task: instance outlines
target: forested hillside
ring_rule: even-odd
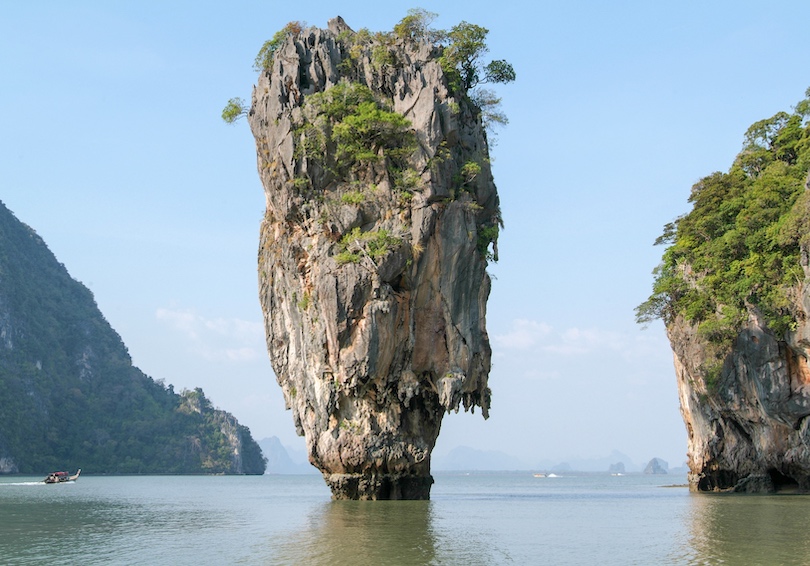
[[[133,366],[125,345],[100,312],[89,289],[72,279],[35,231],[20,221],[0,202],[0,472],[43,473],[53,469],[83,469],[85,473],[264,473],[265,463],[260,450],[247,429],[226,412],[213,408],[200,389],[175,393],[172,387],[152,379]]]
[[[658,317],[668,324],[678,316],[697,324],[701,336],[718,346],[718,358],[724,354],[753,308],[778,336],[795,329],[803,316],[798,299],[808,262],[801,252],[810,244],[810,199],[806,185],[810,168],[810,92],[809,88],[805,99],[800,101],[791,113],[781,112],[753,124],[745,134],[743,148],[728,171],[712,173],[694,185],[689,201],[694,205],[691,211],[668,225],[657,243],[670,244],[657,271],[653,294],[636,312],[641,323]]]

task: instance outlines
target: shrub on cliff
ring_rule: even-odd
[[[310,95],[306,98],[303,122],[296,125],[296,155],[317,161],[339,179],[343,177],[357,164],[367,164],[387,159],[390,166],[394,166],[413,149],[415,143],[414,136],[410,129],[410,122],[401,115],[391,111],[386,103],[378,99],[366,85],[344,81],[325,91]]]
[[[263,44],[255,58],[253,66],[254,70],[261,72],[263,70],[268,69],[272,66],[274,53],[286,39],[288,35],[298,35],[306,26],[306,22],[298,21],[291,21],[285,25],[282,29],[276,32],[270,40],[268,40]]]
[[[243,100],[237,96],[229,100],[223,110],[221,116],[224,121],[229,124],[233,124],[242,117],[247,115],[249,108]]]
[[[795,328],[799,305],[795,295],[804,278],[800,259],[803,247],[807,248],[810,212],[805,184],[810,166],[810,92],[809,88],[803,101],[797,104],[793,113],[780,112],[770,118],[756,122],[746,132],[743,147],[729,171],[712,173],[694,185],[689,200],[694,205],[690,212],[668,224],[655,244],[669,244],[661,263],[656,269],[652,295],[636,309],[637,320],[643,324],[659,317],[668,325],[678,316],[695,323],[703,336],[716,344],[730,344],[752,308],[763,315],[770,328],[778,335]]]

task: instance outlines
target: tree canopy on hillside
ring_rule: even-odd
[[[668,244],[661,263],[654,271],[653,294],[636,309],[637,321],[644,323],[660,318],[668,325],[678,316],[696,324],[701,334],[712,342],[728,344],[736,335],[752,307],[760,313],[773,331],[779,334],[795,329],[798,318],[805,315],[799,310],[798,292],[804,280],[802,257],[810,245],[810,192],[806,187],[810,165],[810,92],[809,88],[792,113],[782,112],[753,124],[745,133],[743,147],[728,172],[716,172],[703,178],[693,186],[689,199],[693,206],[691,211],[667,225],[655,244]]]
[[[33,230],[20,222],[0,202],[0,459],[13,462],[20,473],[44,473],[52,469],[81,468],[88,473],[264,473],[265,464],[260,450],[247,429],[226,412],[213,408],[200,389],[179,394],[161,381],[155,381],[133,366],[125,345],[100,312],[89,289],[72,278]]]

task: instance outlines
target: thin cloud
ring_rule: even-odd
[[[234,318],[206,318],[192,309],[177,309],[159,308],[156,312],[156,318],[181,334],[188,343],[188,349],[207,360],[211,361],[244,362],[258,359],[264,355],[264,330],[261,323]]]
[[[556,330],[546,322],[523,319],[515,319],[507,333],[492,335],[492,341],[497,355],[499,350],[533,353],[539,351],[566,357],[607,352],[617,353],[628,359],[644,357],[660,350],[662,342],[660,337],[639,336],[637,332],[619,332],[594,328],[569,327],[563,330]]]
[[[545,323],[523,319],[517,319],[513,321],[511,330],[505,334],[501,335],[493,335],[492,340],[497,347],[505,349],[520,350],[528,350],[533,348],[551,334],[552,330],[551,326]]]

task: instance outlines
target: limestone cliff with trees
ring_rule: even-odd
[[[256,142],[259,172],[268,205],[260,230],[259,288],[271,361],[298,433],[306,437],[310,462],[321,471],[335,498],[386,499],[421,499],[429,497],[431,455],[445,412],[479,408],[485,418],[490,410],[489,372],[491,352],[485,324],[486,305],[491,286],[486,264],[497,257],[497,239],[502,220],[491,169],[485,125],[505,121],[496,97],[481,84],[515,80],[511,65],[501,60],[484,64],[486,28],[464,22],[446,32],[430,28],[432,14],[415,9],[390,32],[353,31],[340,17],[330,21],[327,29],[308,28],[293,21],[263,46],[255,63],[261,71],[249,106],[232,98],[222,116],[229,122],[246,113]]]
[[[656,272],[653,295],[637,309],[639,322],[662,318],[673,349],[682,414],[687,428],[690,487],[699,491],[769,492],[783,490],[810,490],[810,320],[810,175],[810,88],[792,112],[782,112],[753,124],[746,133],[743,148],[728,171],[714,173],[695,183],[690,196],[693,210],[666,226],[657,243],[669,245]]]
[[[266,463],[250,432],[229,413],[215,408],[199,388],[175,394],[172,386],[149,378],[133,365],[126,347],[100,312],[89,289],[70,277],[34,230],[16,219],[12,213],[0,202],[0,473],[44,474],[55,469],[83,469],[84,473],[210,473],[263,474]]]

